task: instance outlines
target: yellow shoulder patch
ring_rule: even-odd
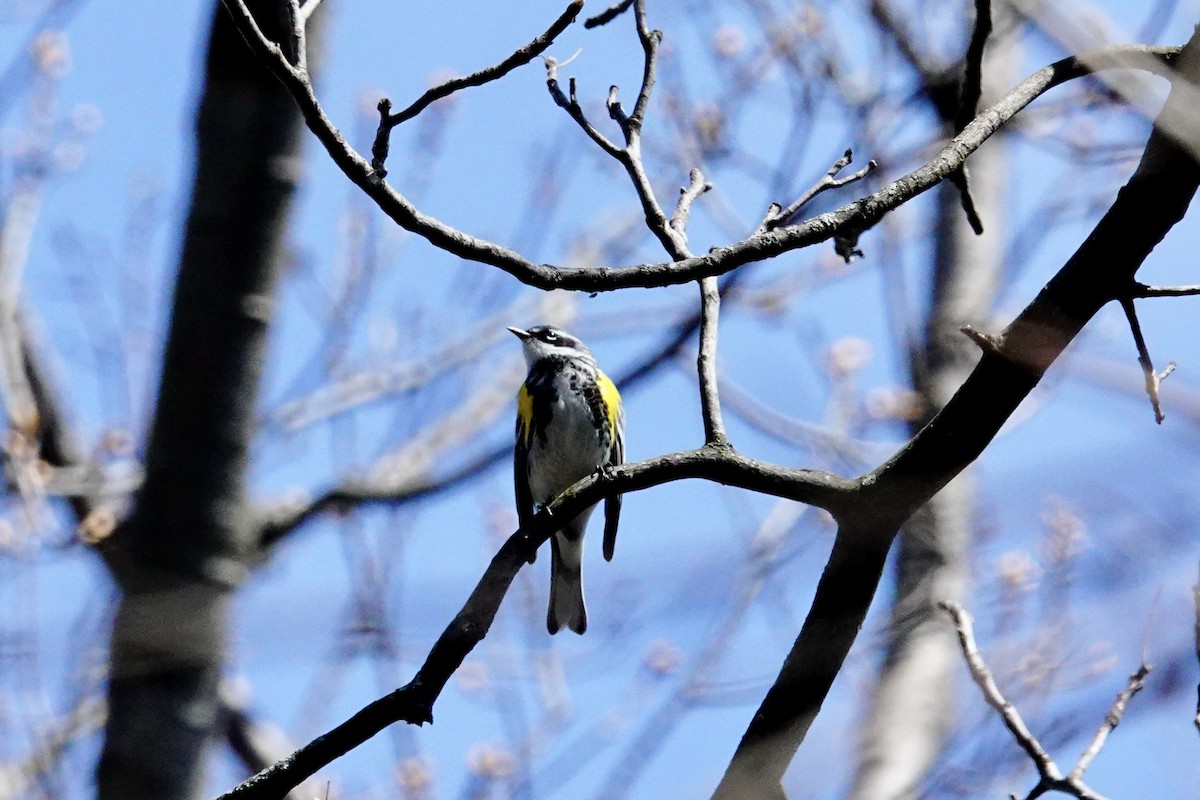
[[[597,369],[597,382],[607,413],[610,430],[615,430],[621,413],[621,396],[616,386],[606,374]]]
[[[519,390],[517,399],[518,415],[517,419],[518,437],[520,441],[527,443],[531,436],[531,423],[533,411],[533,400],[526,386],[522,385]]]

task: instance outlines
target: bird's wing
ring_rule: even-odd
[[[513,460],[514,468],[514,483],[516,506],[520,528],[526,529],[534,515],[534,507],[528,477],[528,458],[533,434],[531,424],[532,402],[527,389],[523,384],[518,394],[518,409]],[[536,559],[536,550],[531,555],[529,560],[532,564]]]
[[[615,548],[615,543],[622,501],[621,495],[613,495],[605,499],[605,524],[603,540],[603,555],[606,560],[611,561]],[[619,395],[617,399],[618,409],[615,418],[613,444],[607,464],[611,466],[617,466],[624,463],[624,415],[619,404]]]

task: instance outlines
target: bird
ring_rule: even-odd
[[[529,373],[518,392],[514,468],[514,484],[519,524],[525,529],[537,510],[578,481],[600,469],[624,463],[624,420],[620,392],[600,368],[588,347],[578,338],[554,325],[540,325],[526,329],[508,327],[521,341]],[[550,635],[565,627],[581,635],[588,628],[581,573],[584,532],[597,503],[579,513],[551,536],[551,580],[546,624]],[[612,561],[621,505],[620,494],[605,499],[604,559]]]

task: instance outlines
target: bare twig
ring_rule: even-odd
[[[972,616],[956,603],[943,601],[937,605],[953,619],[962,652],[972,678],[979,687],[987,703],[998,712],[1015,740],[1033,762],[1043,780],[1062,781],[1062,775],[1055,763],[1026,725],[1019,712],[1003,695],[979,651],[974,638]]]
[[[569,81],[569,96],[563,93],[558,82],[557,70],[560,65],[556,59],[550,57],[545,59],[547,75],[547,87],[556,104],[568,112],[571,117],[589,137],[595,143],[611,156],[619,159],[621,150],[589,122],[577,100],[575,81],[572,77]]]
[[[773,203],[756,233],[761,233],[788,225],[800,209],[821,193],[827,190],[842,187],[864,178],[876,169],[879,165],[872,159],[862,168],[844,178],[835,178],[839,173],[854,160],[852,150],[848,148],[841,157],[830,168],[817,183],[804,192],[786,208]]]
[[[1076,783],[1081,781],[1086,770],[1105,745],[1107,738],[1122,720],[1131,699],[1144,688],[1145,679],[1152,668],[1144,661],[1135,672],[1130,675],[1127,685],[1117,696],[1108,713],[1089,744],[1081,754],[1076,764],[1069,774],[1067,780]]]
[[[291,37],[290,48],[295,59],[293,63],[300,72],[307,75],[308,68],[307,59],[307,41],[306,24],[307,16],[303,14],[300,8],[300,0],[286,0]]]
[[[634,0],[620,0],[599,14],[587,19],[584,23],[585,29],[590,29],[604,25],[612,21],[625,12],[632,6]]]
[[[686,228],[692,206],[699,196],[711,190],[712,184],[704,180],[703,175],[699,169],[692,169],[689,174],[689,185],[680,189],[680,196],[674,212],[668,221],[669,227],[686,243],[687,239]]]
[[[1161,424],[1165,418],[1161,408],[1160,385],[1162,381],[1173,372],[1176,366],[1174,362],[1170,362],[1161,373],[1156,371],[1148,351],[1137,315],[1133,299],[1128,297],[1121,297],[1120,302],[1128,321],[1138,352],[1138,361],[1143,371],[1145,382],[1145,390],[1152,406],[1157,424]]]
[[[410,105],[396,113],[390,113],[391,103],[386,98],[380,101],[379,108],[381,117],[373,147],[372,167],[380,178],[386,175],[384,164],[387,155],[389,134],[394,128],[418,115],[431,104],[465,88],[480,86],[500,78],[544,53],[561,33],[575,21],[584,4],[584,0],[572,0],[566,9],[544,32],[497,64],[463,77],[451,79],[429,89]]]
[[[1104,720],[1068,775],[1063,777],[1057,766],[1033,734],[1029,731],[1016,708],[1003,696],[979,650],[974,638],[971,616],[957,603],[943,601],[938,604],[953,620],[963,655],[973,679],[980,688],[987,703],[998,712],[1016,741],[1033,762],[1039,774],[1039,781],[1027,795],[1027,800],[1031,800],[1051,791],[1060,792],[1084,800],[1105,800],[1082,781],[1084,773],[1102,749],[1109,735],[1121,723],[1129,702],[1143,687],[1150,668],[1144,661],[1130,677],[1126,687],[1118,694]]]
[[[964,71],[957,116],[954,121],[954,130],[956,134],[962,131],[974,117],[982,92],[982,65],[985,46],[992,29],[991,0],[975,0],[975,21],[964,62]]]
[[[985,45],[992,29],[991,0],[975,0],[975,22],[964,62],[964,72],[959,105],[954,122],[954,131],[956,135],[965,129],[975,115],[982,90],[982,64]],[[959,192],[961,205],[971,227],[976,235],[983,234],[983,226],[970,190],[968,169],[965,164],[949,177]]]
[[[976,235],[981,235],[984,231],[983,225],[970,190],[968,167],[964,164],[959,170],[953,173],[948,177],[952,184],[958,189],[962,208],[970,226]]]
[[[662,38],[661,31],[650,29],[647,22],[646,7],[646,0],[634,0],[633,7],[639,41],[643,49],[643,75],[640,89],[628,123],[631,130],[640,131],[650,99],[656,78],[657,58],[657,51]]]
[[[697,364],[702,413],[706,445],[719,446],[728,446],[728,439],[722,417],[716,363],[720,298],[716,278],[710,277],[699,280],[702,314]]]
[[[432,103],[464,88],[481,86],[502,77],[518,67],[528,63],[546,51],[559,35],[573,23],[582,9],[585,0],[572,0],[560,16],[541,34],[497,64],[463,77],[454,78],[427,90],[422,96],[405,108],[390,116],[389,124],[394,127],[416,116]]]
[[[895,208],[936,185],[962,164],[965,158],[1036,97],[1062,83],[1105,68],[1138,68],[1166,75],[1180,49],[1137,46],[1114,47],[1059,61],[1033,74],[976,119],[929,163],[886,185],[873,194],[818,217],[683,260],[620,267],[606,266],[572,268],[536,263],[499,244],[471,236],[419,211],[410,201],[378,178],[370,164],[346,142],[317,100],[310,82],[281,58],[279,47],[264,36],[242,0],[222,0],[246,39],[291,92],[309,126],[337,166],[395,222],[451,254],[496,267],[537,288],[596,292],[622,288],[676,285],[727,272],[745,264],[766,259],[854,231],[867,230]],[[560,91],[554,97],[569,110],[578,105],[562,100]],[[617,149],[609,142],[605,150]]]
[[[224,795],[221,800],[276,797],[396,721],[422,724],[432,721],[432,708],[448,680],[465,658],[486,635],[511,582],[532,553],[559,527],[561,518],[569,518],[606,496],[638,491],[675,480],[699,478],[749,488],[824,508],[837,515],[846,509],[842,504],[851,497],[857,483],[825,472],[775,467],[742,456],[727,448],[706,447],[619,466],[604,473],[596,472],[573,486],[537,514],[528,529],[517,530],[498,551],[462,609],[433,646],[420,669],[408,684],[370,704],[346,721]]]
[[[1129,296],[1135,299],[1144,298],[1193,296],[1200,295],[1200,285],[1164,287],[1135,283],[1132,291]]]

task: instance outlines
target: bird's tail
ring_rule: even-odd
[[[587,617],[584,601],[581,572],[582,550],[582,536],[572,539],[564,531],[551,536],[551,581],[547,619],[547,629],[552,635],[564,626],[579,634],[583,634],[587,626]]]

